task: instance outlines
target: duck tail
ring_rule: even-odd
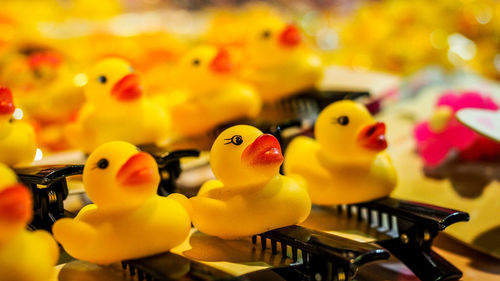
[[[97,233],[95,228],[84,222],[74,220],[74,219],[64,218],[55,222],[52,229],[54,237],[63,247],[69,254],[76,258],[82,258],[86,249],[90,248],[89,245],[96,241]]]

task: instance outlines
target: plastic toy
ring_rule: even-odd
[[[288,24],[278,16],[272,13],[255,11],[248,16],[246,40],[243,46],[243,54],[244,64],[248,66],[242,73],[242,78],[252,84],[265,102],[272,102],[309,88],[314,88],[322,76],[322,59],[304,44],[301,32],[296,25]]]
[[[12,166],[27,164],[33,161],[36,151],[36,147],[35,134],[33,128],[25,122],[13,120],[12,115],[15,110],[12,93],[8,88],[0,87],[0,162]]]
[[[153,157],[144,152],[139,152],[135,146],[129,143],[118,141],[114,141],[99,146],[89,157],[83,170],[83,184],[88,195],[95,204],[88,205],[81,210],[75,219],[64,218],[57,221],[52,228],[56,240],[60,242],[68,253],[76,258],[100,264],[108,264],[119,261],[147,256],[167,251],[183,242],[187,237],[191,228],[189,216],[185,209],[179,203],[174,200],[156,195],[160,178],[157,165]]]
[[[63,123],[67,121],[71,115],[79,109],[84,101],[83,92],[81,88],[81,84],[75,82],[77,73],[73,62],[61,52],[45,46],[32,46],[29,45],[16,48],[14,52],[7,54],[2,62],[3,67],[0,68],[0,82],[11,89],[15,94],[17,104],[23,110],[25,117],[31,119],[43,124]]]
[[[500,143],[500,110],[495,111],[482,109],[473,109],[467,108],[457,111],[457,119],[466,126],[478,133],[487,137],[499,143]]]
[[[264,134],[259,130],[251,126],[245,125],[237,125],[227,129],[218,136],[213,145],[210,154],[210,163],[217,180],[211,180],[203,184],[197,196],[188,199],[192,205],[192,218],[194,226],[202,232],[226,239],[253,235],[278,228],[299,223],[306,219],[310,212],[311,204],[306,188],[299,182],[290,177],[279,175],[279,168],[283,160],[279,143],[272,135]]]
[[[166,141],[170,131],[170,119],[164,109],[153,103],[147,98],[143,96],[142,90],[138,75],[134,73],[132,68],[126,61],[116,58],[108,58],[97,63],[89,72],[87,85],[85,86],[86,102],[73,123],[68,125],[66,132],[71,143],[89,153],[99,145],[112,140],[120,140],[130,142],[136,145]]]
[[[452,151],[458,152],[461,159],[468,160],[476,160],[488,158],[492,158],[500,154],[500,145],[476,133],[459,122],[456,118],[456,112],[462,109],[469,108],[492,110],[498,110],[498,105],[490,98],[482,95],[476,92],[467,92],[460,94],[450,92],[442,95],[439,99],[433,114],[428,121],[417,124],[414,131],[418,151],[424,161],[425,165],[431,166],[435,166],[443,163]]]
[[[364,106],[355,102],[346,100],[333,103],[324,109],[319,115],[315,125],[315,134],[316,140],[302,136],[293,139],[289,145],[285,154],[284,170],[286,175],[297,174],[304,178],[307,183],[312,202],[318,205],[349,204],[367,201],[387,196],[395,188],[397,176],[396,172],[388,155],[385,151],[387,144],[385,137],[385,123],[376,122]]]
[[[199,135],[219,125],[236,119],[256,117],[260,111],[261,105],[260,98],[253,88],[245,83],[238,81],[234,72],[234,66],[229,54],[225,49],[221,49],[208,45],[203,45],[194,48],[186,53],[180,61],[176,70],[177,78],[172,95],[177,101],[167,101],[167,108],[173,104],[171,109],[173,128],[183,136]]]
[[[26,225],[32,218],[32,199],[30,193],[26,187],[17,182],[15,173],[5,165],[0,163],[0,271],[0,280],[40,281],[47,281],[52,277],[54,266],[57,262],[59,254],[59,250],[57,245],[50,235],[44,231],[38,231],[30,232],[25,229]]]

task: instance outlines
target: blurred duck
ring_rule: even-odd
[[[36,153],[36,146],[35,133],[31,125],[21,121],[13,120],[12,115],[15,110],[12,93],[8,88],[0,87],[0,162],[12,166],[26,165],[33,161]]]
[[[176,70],[176,78],[174,84],[175,90],[170,94],[171,99],[164,103],[171,111],[174,130],[184,136],[200,135],[218,125],[242,118],[253,118],[259,113],[261,106],[261,100],[252,87],[247,84],[237,80],[234,71],[234,65],[228,52],[224,49],[208,45],[203,45],[194,48],[187,52],[181,59]]]
[[[50,281],[54,274],[54,267],[58,260],[59,254],[59,249],[56,243],[52,238],[50,234],[44,231],[30,231],[26,230],[26,225],[32,218],[33,206],[31,195],[27,188],[17,182],[15,173],[4,164],[0,163],[0,276],[0,280],[37,281]]]
[[[87,85],[85,87],[86,102],[76,117],[75,121],[68,125],[66,132],[68,138],[72,144],[88,153],[92,152],[99,145],[112,140],[123,140],[137,145],[153,143],[160,143],[166,140],[170,132],[170,119],[164,109],[153,103],[143,95],[142,88],[137,75],[126,61],[116,58],[108,58],[97,63],[89,72]]]
[[[247,30],[242,52],[243,63],[247,66],[242,73],[242,78],[253,85],[261,96],[264,102],[272,102],[294,94],[300,91],[315,87],[322,76],[322,62],[319,56],[305,44],[303,36],[297,26],[287,23],[277,15],[268,11],[264,12],[254,11],[247,18]]]
[[[395,187],[397,178],[395,169],[389,156],[385,151],[387,144],[385,137],[385,123],[376,122],[365,107],[361,104],[352,101],[344,100],[330,105],[321,112],[315,124],[315,134],[316,140],[301,136],[294,139],[289,145],[285,154],[284,170],[286,175],[297,175],[303,177],[307,184],[312,202],[318,205],[349,204],[367,201],[388,196]]]

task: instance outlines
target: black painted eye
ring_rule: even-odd
[[[107,80],[106,76],[102,75],[98,77],[99,82],[103,84],[104,84],[108,81]]]
[[[271,36],[271,32],[269,30],[265,30],[264,32],[263,30],[261,37],[262,35],[262,38],[266,39],[270,37]]]
[[[337,118],[337,123],[343,126],[345,126],[349,124],[349,117],[344,115],[345,116],[341,116]]]
[[[103,158],[101,159],[97,162],[97,167],[100,169],[106,169],[108,166],[109,165],[109,161],[107,159]]]
[[[197,66],[201,64],[201,61],[198,59],[194,59],[192,62],[194,66]]]
[[[241,135],[233,135],[235,136],[233,136],[230,138],[224,140],[229,141],[224,144],[228,144],[241,145],[243,142],[243,140]]]

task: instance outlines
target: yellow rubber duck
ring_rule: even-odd
[[[167,101],[174,104],[170,109],[174,130],[184,136],[199,135],[223,123],[243,118],[252,118],[257,116],[261,107],[261,101],[259,96],[252,87],[247,84],[237,80],[234,70],[234,65],[230,57],[229,52],[224,49],[209,45],[202,45],[194,48],[186,53],[181,59],[176,69],[177,79],[176,88],[170,95],[176,98],[177,102]]]
[[[36,143],[34,130],[30,125],[24,122],[15,120],[11,117],[15,110],[12,93],[8,88],[0,87],[0,163],[3,163],[12,166],[26,165],[33,161],[36,153]]]
[[[262,98],[264,102],[272,102],[309,88],[314,88],[321,78],[323,70],[321,58],[303,42],[301,31],[295,25],[287,23],[277,15],[270,13],[254,12],[247,17],[252,24],[247,23],[248,29],[242,56],[247,67],[242,72],[242,78],[253,85]]]
[[[86,205],[74,219],[64,218],[57,221],[53,227],[53,235],[69,254],[75,258],[99,264],[108,264],[123,260],[147,256],[167,251],[183,242],[187,238],[191,228],[190,219],[187,211],[176,201],[169,198],[161,197],[156,194],[160,178],[155,160],[147,153],[138,151],[137,147],[129,143],[118,141],[113,141],[99,146],[89,157],[85,165],[83,173],[83,184],[88,195],[95,204]]]
[[[367,201],[387,196],[395,188],[397,177],[395,169],[389,156],[385,151],[387,144],[385,137],[385,123],[376,122],[366,108],[361,104],[347,100],[332,103],[322,111],[318,117],[315,126],[315,134],[316,140],[301,136],[294,139],[289,145],[285,154],[284,170],[286,175],[298,175],[304,178],[307,183],[312,202],[318,205],[349,204]]]
[[[88,73],[88,81],[85,87],[86,102],[78,114],[76,121],[68,126],[66,132],[68,138],[71,143],[88,153],[92,152],[98,145],[115,140],[120,140],[130,142],[136,145],[152,143],[160,143],[168,139],[170,128],[170,118],[162,107],[153,103],[143,95],[142,89],[138,76],[127,62],[118,58],[107,58],[97,63]]]
[[[307,190],[301,183],[290,177],[279,175],[279,168],[283,160],[280,145],[276,138],[268,134],[264,134],[256,128],[248,125],[237,125],[227,129],[218,136],[213,145],[210,154],[210,163],[217,180],[211,180],[205,183],[199,191],[198,195],[189,199],[192,206],[192,218],[194,226],[201,232],[226,239],[255,235],[269,230],[296,224],[305,220],[310,213],[311,203]]]
[[[33,207],[31,195],[27,188],[17,182],[15,173],[4,164],[0,163],[0,271],[0,280],[39,281],[48,281],[54,276],[54,267],[58,260],[59,253],[59,249],[56,243],[48,232],[44,231],[26,231],[26,225],[32,218]]]

